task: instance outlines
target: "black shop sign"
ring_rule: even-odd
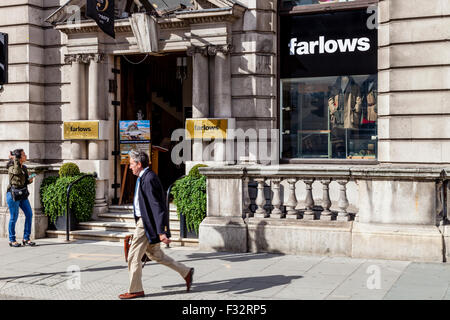
[[[377,74],[377,29],[371,24],[374,12],[369,13],[365,10],[340,11],[336,12],[293,16],[282,16],[280,24],[280,42],[281,78],[318,77],[323,76]]]

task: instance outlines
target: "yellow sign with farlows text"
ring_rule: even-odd
[[[72,122],[64,122],[64,140],[95,140],[99,139],[99,121],[74,121]]]
[[[187,119],[186,122],[186,139],[227,139],[228,119]]]

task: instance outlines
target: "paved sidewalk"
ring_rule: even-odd
[[[184,280],[176,273],[164,266],[148,262],[143,271],[143,281],[146,295],[143,299],[175,299],[192,300],[217,299],[224,300],[295,299],[450,299],[450,263],[416,263],[397,261],[286,255],[259,253],[219,253],[203,252],[190,248],[171,248],[163,250],[173,258],[195,268],[194,281],[191,292],[186,293]],[[75,241],[67,243],[59,239],[39,239],[37,247],[10,248],[6,239],[0,239],[0,300],[19,298],[41,299],[90,300],[117,299],[118,294],[126,292],[128,285],[128,270],[124,260],[122,243],[111,243],[87,241]],[[79,278],[75,274],[67,271],[71,269],[80,269]]]

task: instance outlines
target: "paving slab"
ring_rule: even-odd
[[[194,281],[190,292],[186,293],[184,280],[174,271],[154,262],[148,262],[143,271],[143,283],[146,296],[141,300],[258,300],[265,299],[324,300],[433,299],[443,299],[450,300],[450,263],[416,263],[405,261],[353,259],[345,257],[304,256],[258,253],[203,252],[195,248],[174,247],[170,248],[162,247],[163,251],[175,260],[195,268]],[[6,241],[0,241],[0,299],[53,299],[116,300],[119,294],[124,293],[128,288],[129,277],[127,264],[124,260],[122,244],[84,240],[79,240],[66,243],[61,239],[39,239],[37,248],[10,248]],[[379,288],[372,288],[374,276],[379,276]],[[78,267],[80,274],[70,272],[69,267]]]
[[[294,285],[287,285],[274,296],[274,298],[279,299],[284,299],[307,300],[321,300],[327,297],[331,293],[332,289],[320,288],[315,288],[301,287]]]

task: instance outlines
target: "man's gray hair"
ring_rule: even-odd
[[[130,158],[132,158],[135,162],[139,162],[141,163],[143,168],[145,168],[149,166],[149,156],[143,151],[139,151],[133,150],[129,152]]]

